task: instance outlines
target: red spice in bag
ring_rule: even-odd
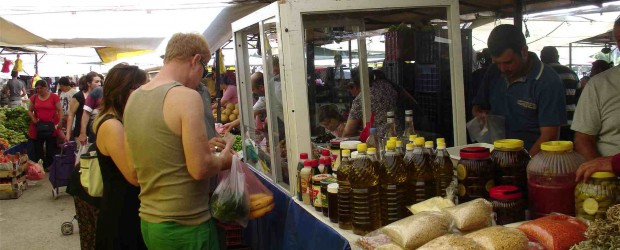
[[[565,215],[561,215],[551,215],[534,220],[521,225],[517,228],[529,236],[527,237],[538,242],[547,249],[562,250],[569,250],[574,245],[586,239],[585,238],[584,234],[587,229],[587,226],[576,218]]]

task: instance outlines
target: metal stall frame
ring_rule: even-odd
[[[465,124],[465,109],[459,9],[459,0],[389,0],[384,1],[364,0],[318,0],[314,1],[292,0],[275,2],[233,23],[232,27],[234,34],[237,63],[237,75],[240,100],[251,101],[251,96],[246,89],[249,82],[248,62],[243,53],[247,44],[241,34],[236,32],[274,17],[278,20],[277,25],[279,40],[280,59],[281,85],[287,148],[287,154],[291,160],[288,161],[289,183],[296,183],[295,175],[297,164],[296,156],[304,152],[311,152],[308,94],[306,86],[307,79],[304,36],[304,28],[302,16],[306,14],[319,14],[337,12],[346,12],[405,8],[440,7],[445,8],[449,27],[448,42],[450,61],[450,72],[454,141],[456,146],[467,144]],[[364,123],[369,120],[370,108],[370,99],[369,86],[366,72],[360,72],[363,102]],[[361,53],[365,48],[365,44],[358,38],[359,50],[360,71],[366,71],[367,62],[365,53]],[[242,125],[252,120],[251,110],[242,110]],[[288,189],[291,195],[295,193],[295,185],[283,186]],[[275,175],[278,170],[275,166],[271,176],[275,181]],[[266,61],[263,55],[263,63]],[[272,153],[272,163],[274,157]]]

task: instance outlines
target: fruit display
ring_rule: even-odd
[[[274,207],[274,197],[270,195],[263,193],[260,193],[256,194],[250,195],[250,216],[249,214],[250,219],[255,219],[261,217],[272,210]]]
[[[239,116],[240,109],[239,108],[239,104],[235,104],[229,103],[224,106],[220,107],[222,108],[221,113],[221,122],[223,123],[227,123],[236,120]],[[212,113],[214,118],[218,117],[217,116],[217,108],[215,105],[212,109]]]

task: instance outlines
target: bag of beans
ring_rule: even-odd
[[[493,226],[476,231],[465,235],[465,237],[471,239],[481,246],[485,249],[492,250],[528,250],[528,239],[526,235],[522,232],[516,229],[499,226]]]
[[[491,203],[484,199],[480,198],[456,206],[442,209],[443,211],[451,216],[455,224],[456,228],[462,232],[475,230],[490,226],[492,223],[492,217],[493,207]]]
[[[417,250],[479,250],[484,249],[480,245],[473,240],[460,235],[452,234],[446,234],[427,243]]]
[[[436,238],[449,232],[451,221],[450,217],[443,213],[439,212],[423,212],[418,214],[408,217],[392,223],[384,227],[381,231],[392,239],[392,241],[404,248],[409,249],[415,249]]]
[[[588,226],[579,220],[573,217],[565,215],[556,214],[544,217],[525,223],[517,228],[522,231],[531,239],[535,240],[547,249],[562,250],[568,250],[574,245],[584,240],[585,238],[584,234],[588,227]]]

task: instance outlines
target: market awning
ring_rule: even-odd
[[[17,25],[1,17],[0,18],[0,46],[14,46],[25,45],[40,44],[49,42],[49,41],[36,35]]]
[[[219,48],[226,44],[232,37],[231,23],[263,7],[267,5],[267,3],[249,3],[245,4],[239,4],[227,7],[223,9],[209,25],[203,34],[212,50]]]

